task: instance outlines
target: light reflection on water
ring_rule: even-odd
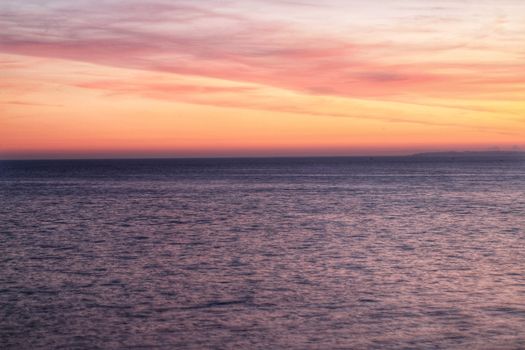
[[[251,348],[338,349],[357,348],[463,348],[504,349],[525,348],[525,164],[508,161],[437,162],[352,159],[144,161],[0,162],[0,212],[2,240],[0,244],[0,342],[3,348]]]

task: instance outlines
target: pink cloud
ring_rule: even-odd
[[[135,93],[144,94],[147,96],[152,93],[158,98],[158,94],[163,94],[165,98],[169,98],[171,96],[207,94],[234,93],[242,93],[254,91],[257,88],[246,86],[225,87],[219,86],[208,86],[200,85],[178,84],[156,83],[142,83],[136,84],[128,82],[102,80],[104,81],[96,81],[77,84],[78,87],[100,90],[106,90],[118,93]]]
[[[502,64],[480,67],[471,62],[420,64],[398,63],[395,58],[414,54],[430,56],[434,53],[461,48],[468,44],[442,43],[436,44],[402,45],[390,42],[381,43],[359,40],[360,33],[355,33],[351,38],[317,33],[306,28],[240,11],[231,2],[220,8],[209,1],[186,3],[165,2],[157,0],[146,3],[113,1],[87,6],[80,2],[67,4],[51,1],[49,6],[36,9],[13,6],[2,12],[0,19],[7,29],[0,33],[0,52],[34,56],[59,58],[127,68],[211,77],[240,82],[257,83],[312,94],[323,94],[362,98],[395,98],[400,94],[415,94],[433,96],[456,94],[469,96],[493,90],[496,85],[503,89],[515,89],[514,85],[525,81],[525,74],[516,75],[517,68]],[[447,66],[451,68],[471,68],[460,72],[443,73],[442,68]],[[283,1],[293,7],[295,2]]]

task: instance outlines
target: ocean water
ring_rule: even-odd
[[[525,162],[516,160],[475,159],[357,158],[40,161],[0,161],[0,349],[496,349],[525,349]]]

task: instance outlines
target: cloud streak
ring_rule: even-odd
[[[232,108],[237,108],[307,115],[311,116],[368,120],[375,120],[383,122],[409,124],[430,127],[451,127],[463,129],[473,129],[472,125],[459,122],[441,121],[436,119],[430,120],[414,114],[403,112],[403,106],[413,104],[406,102],[391,106],[383,111],[383,115],[378,115],[376,108],[363,105],[348,103],[348,108],[353,108],[354,112],[340,112],[333,108],[336,103],[322,99],[306,102],[297,96],[291,95],[284,99],[273,96],[263,89],[252,86],[218,86],[190,85],[186,83],[148,82],[148,78],[138,78],[134,81],[103,80],[81,83],[76,86],[83,88],[106,92],[111,96],[123,96],[132,95],[167,101],[176,101],[195,104]],[[431,106],[440,109],[451,109],[491,113],[500,113],[494,110],[464,106],[451,106],[428,103],[421,105],[425,107]],[[488,126],[476,125],[476,130],[507,135],[515,135],[515,133]]]
[[[0,52],[83,61],[97,64],[171,73],[194,75],[267,85],[310,94],[322,93],[348,97],[385,98],[397,96],[400,92],[434,96],[449,91],[466,95],[476,95],[495,85],[503,87],[525,83],[525,74],[516,75],[518,62],[504,62],[494,67],[475,68],[481,62],[454,57],[453,52],[469,46],[464,44],[430,44],[419,37],[403,43],[374,41],[363,32],[356,32],[349,35],[330,35],[274,18],[260,17],[252,13],[241,13],[235,2],[218,10],[212,1],[198,2],[199,6],[185,2],[170,2],[152,1],[147,3],[135,2],[107,1],[98,7],[82,2],[72,4],[50,1],[57,6],[42,8],[17,8],[13,6],[3,10],[0,16],[2,24],[7,30],[0,34]],[[448,66],[448,71],[431,68],[441,64]],[[418,56],[423,56],[427,62],[414,63]],[[471,69],[461,71],[465,66]]]

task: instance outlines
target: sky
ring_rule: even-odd
[[[425,151],[464,150],[525,149],[525,0],[328,0],[324,1],[302,0],[155,0],[147,1],[121,0],[0,0],[0,159],[41,158],[158,157],[405,154]]]

